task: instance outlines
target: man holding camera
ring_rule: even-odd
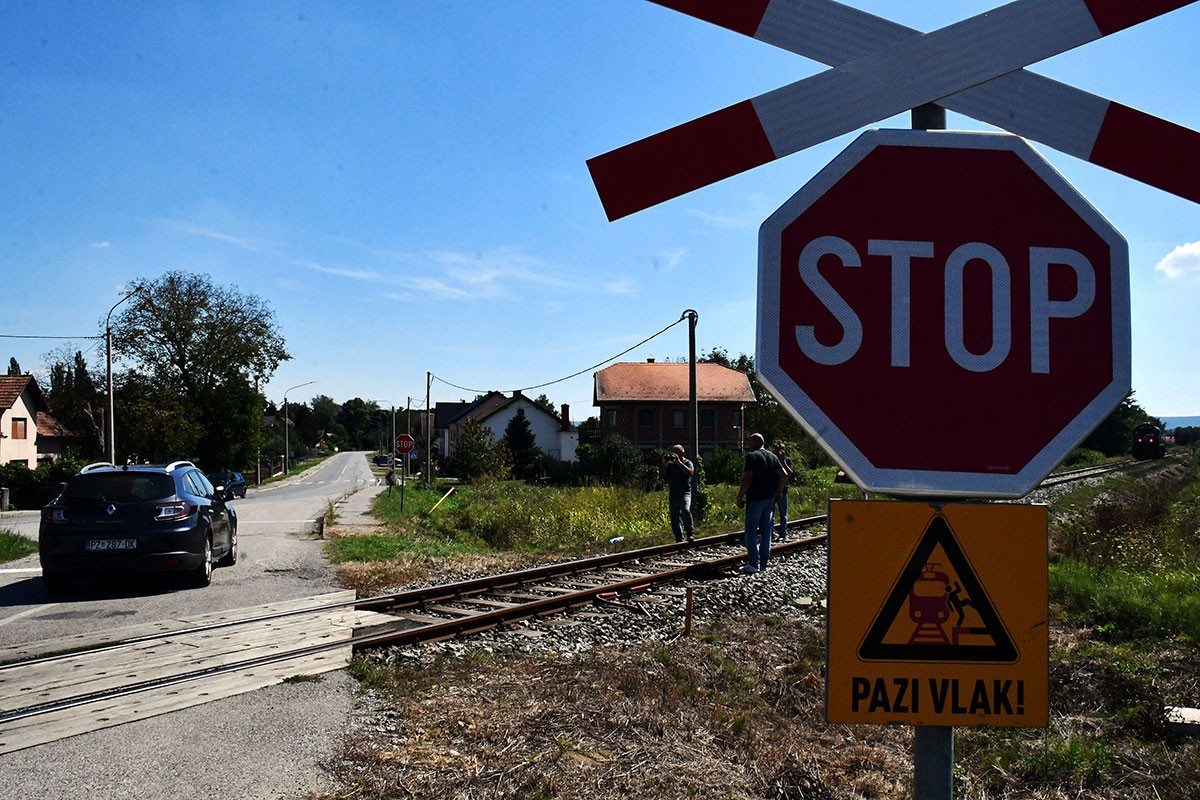
[[[691,513],[691,489],[694,464],[684,456],[685,450],[681,444],[677,444],[672,447],[669,459],[664,459],[660,466],[660,475],[667,481],[669,512],[675,542],[683,542],[685,535],[688,542],[694,541],[694,524]]]

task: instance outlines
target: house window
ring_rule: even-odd
[[[639,409],[637,413],[637,424],[639,428],[649,428],[653,426],[654,414],[653,409],[647,409]]]
[[[13,418],[11,428],[11,437],[14,439],[27,439],[27,419],[23,418]]]
[[[672,428],[681,429],[685,427],[686,415],[684,410],[678,409],[674,409],[672,412]]]
[[[742,411],[741,408],[732,410],[732,424],[734,428],[740,428],[742,425]]]
[[[608,409],[607,412],[607,426],[610,428],[615,428],[617,424],[617,409]]]
[[[712,409],[705,409],[700,412],[701,427],[710,428],[715,427],[715,411]]]

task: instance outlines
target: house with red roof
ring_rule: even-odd
[[[690,394],[690,364],[658,361],[616,363],[594,374],[594,405],[599,408],[601,436],[620,434],[643,450],[668,449],[676,443],[689,444],[688,417]],[[718,449],[741,450],[745,436],[743,421],[745,408],[756,402],[748,374],[714,363],[696,363],[699,446],[701,456],[709,457]]]
[[[36,381],[30,374],[15,376],[0,376],[0,463],[23,461],[32,469],[41,461],[53,461],[61,458],[65,445],[73,434],[59,424],[49,412],[49,406]]]

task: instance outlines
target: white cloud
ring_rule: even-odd
[[[1193,275],[1200,278],[1200,241],[1183,244],[1177,247],[1157,264],[1155,269],[1166,274],[1168,278],[1179,278],[1188,275]]]
[[[687,254],[687,250],[682,248],[654,255],[652,261],[655,271],[661,273],[668,273],[674,271],[680,264]]]
[[[102,241],[98,242],[90,243],[89,247],[96,249],[106,249],[112,246],[110,242],[106,241]]]
[[[265,243],[245,237],[236,236],[191,223],[174,220],[166,220],[164,223],[166,227],[180,233],[215,240],[251,252],[258,253],[265,249]]]
[[[314,271],[336,276],[349,278],[364,281],[380,281],[381,277],[378,273],[367,270],[356,270],[332,267],[328,267],[312,262],[297,262],[303,266]]]

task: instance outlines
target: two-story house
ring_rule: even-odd
[[[594,403],[599,409],[601,435],[620,434],[645,451],[657,448],[666,449],[677,443],[689,444],[688,415],[690,396],[690,365],[686,363],[661,363],[650,360],[646,362],[617,363],[594,374]],[[743,421],[745,408],[756,402],[749,378],[745,373],[714,363],[697,363],[696,370],[700,456],[709,457],[718,449],[741,450],[744,438]]]
[[[41,461],[54,461],[62,456],[64,445],[72,434],[64,428],[50,415],[48,405],[36,381],[30,374],[15,376],[0,376],[0,463],[23,461],[32,469]]]

